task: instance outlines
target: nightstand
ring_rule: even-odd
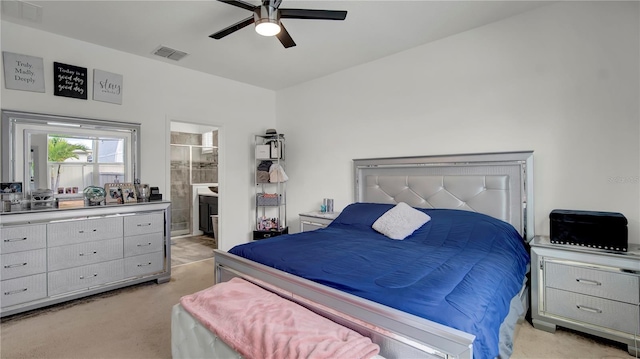
[[[532,290],[531,294],[533,326],[538,329],[554,333],[557,325],[620,342],[626,344],[630,355],[640,355],[640,277],[640,245],[631,243],[627,252],[617,252],[570,245],[552,244],[547,236],[537,236],[531,243]]]
[[[325,212],[310,212],[306,213],[299,213],[300,227],[300,231],[303,232],[315,230],[320,228],[324,228],[330,224],[334,219],[338,217],[339,212],[333,212],[329,213]]]

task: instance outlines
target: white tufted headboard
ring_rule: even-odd
[[[427,208],[443,208],[467,210],[483,213],[510,223],[529,241],[534,236],[532,171],[533,167],[533,151],[523,152],[392,158],[366,159],[354,160],[355,176],[355,202],[392,203],[404,202],[414,207]]]

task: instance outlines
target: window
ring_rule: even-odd
[[[124,149],[125,139],[89,138],[82,137],[66,137],[55,135],[48,135],[47,159],[50,188],[60,194],[76,193],[76,189],[81,189],[94,184],[102,187],[107,183],[120,182],[125,180]]]
[[[209,131],[202,134],[202,154],[208,154],[213,152],[213,131]]]

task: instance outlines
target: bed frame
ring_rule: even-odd
[[[453,208],[481,212],[511,223],[527,241],[531,240],[534,234],[533,207],[533,151],[518,152],[392,158],[362,159],[354,160],[354,172],[355,202],[395,203],[404,202],[416,207],[429,208]],[[236,277],[241,277],[302,305],[321,315],[371,338],[381,349],[380,354],[384,357],[472,358],[474,336],[461,331],[358,297],[216,249],[215,255],[216,284]],[[521,301],[526,311],[528,307],[528,290],[522,290],[517,299]]]

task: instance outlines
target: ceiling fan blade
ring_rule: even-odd
[[[348,11],[321,10],[303,9],[279,9],[280,14],[280,18],[305,19],[332,20],[345,20]]]
[[[231,5],[245,9],[250,11],[254,11],[258,6],[239,0],[218,0],[218,1]]]
[[[277,9],[281,4],[282,0],[263,0],[263,6],[270,6]]]
[[[276,36],[285,48],[293,47],[297,45],[296,44],[282,23],[280,23],[281,30]]]
[[[226,36],[247,26],[253,23],[254,23],[255,20],[253,15],[251,15],[251,16],[237,23],[230,26],[211,35],[209,37],[216,39],[220,39]]]

